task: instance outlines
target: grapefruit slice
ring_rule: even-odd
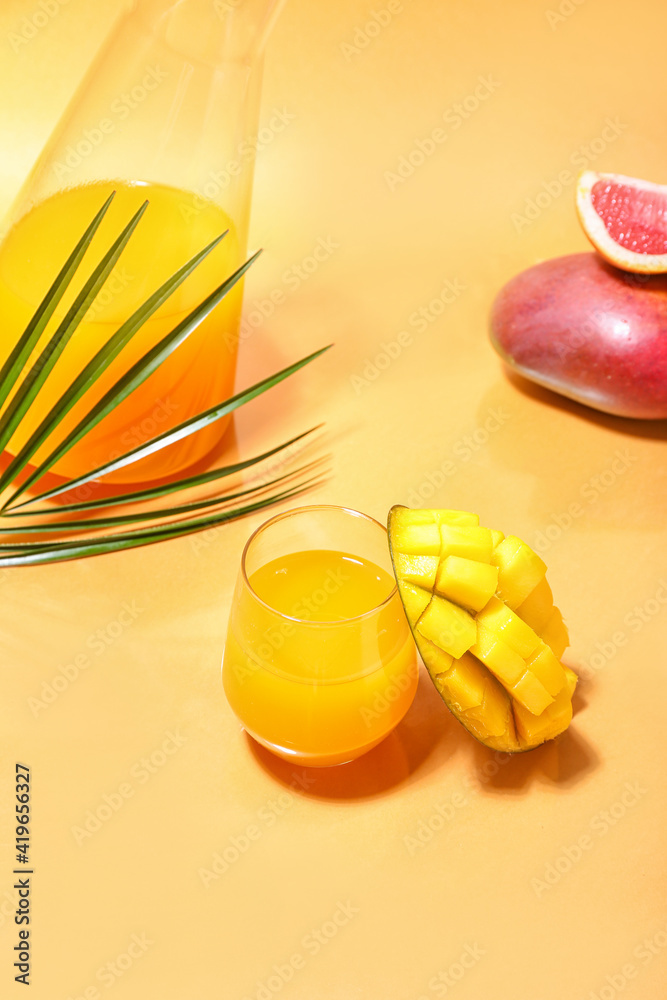
[[[578,214],[584,230],[592,244],[606,260],[617,267],[630,272],[645,274],[667,273],[667,186],[657,184],[621,175],[584,171],[578,180],[576,201]]]

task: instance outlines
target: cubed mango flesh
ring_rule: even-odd
[[[397,571],[401,580],[425,588],[430,591],[434,589],[439,562],[438,556],[427,556],[399,553],[397,557]]]
[[[539,634],[541,629],[547,624],[553,610],[553,595],[547,580],[544,576],[534,589],[516,609],[516,612],[523,621]]]
[[[568,727],[572,717],[572,704],[566,687],[539,716],[531,713],[518,703],[514,707],[514,716],[517,734],[526,749],[530,749],[558,735]]]
[[[417,621],[425,610],[432,598],[431,592],[419,587],[399,580],[399,592],[409,621]]]
[[[498,580],[498,569],[492,565],[450,554],[439,561],[434,587],[436,593],[464,607],[479,611],[485,606],[495,592]]]
[[[555,608],[543,560],[521,539],[479,526],[479,516],[459,511],[418,510],[396,507],[389,514],[390,549],[404,607],[424,663],[443,700],[472,735],[488,746],[510,752],[529,750],[565,731],[572,717],[571,699],[577,682],[576,673],[559,661],[570,640],[559,609]]]
[[[443,674],[450,670],[454,662],[454,658],[451,654],[447,653],[434,643],[422,636],[420,647],[420,653],[429,671],[432,669],[435,674]],[[426,660],[429,660],[427,665]]]
[[[509,535],[493,549],[492,563],[498,567],[499,573],[497,594],[513,611],[526,599],[546,575],[546,564],[528,545],[516,536]]]
[[[497,634],[513,649],[521,656],[525,658],[536,650],[541,638],[495,595],[478,615],[478,621]]]
[[[569,636],[568,631],[564,623],[560,610],[554,607],[546,624],[540,631],[540,636],[543,640],[552,650],[557,657],[560,658],[569,644]]]
[[[446,652],[457,658],[467,651],[475,641],[477,633],[475,621],[470,613],[442,597],[434,595],[428,606],[416,623],[416,627],[420,635],[433,642]]]
[[[466,654],[454,661],[451,669],[444,675],[436,675],[435,684],[446,702],[456,707],[458,714],[464,718],[466,727],[478,738],[496,749],[519,750],[510,700],[502,688],[471,654]]]
[[[492,538],[490,530],[483,527],[468,527],[441,523],[440,528],[441,549],[439,554],[442,559],[450,555],[455,555],[465,558],[485,563],[490,563],[493,549]]]

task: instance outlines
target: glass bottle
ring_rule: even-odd
[[[264,45],[284,0],[138,0],[115,27],[52,135],[9,213],[7,234],[0,248],[0,360],[7,356],[75,243],[113,189],[117,194],[55,319],[60,319],[102,255],[145,198],[149,208],[95,303],[73,336],[11,442],[9,451],[16,452],[83,366],[140,303],[190,257],[227,229],[229,234],[130,343],[63,422],[48,443],[49,451],[123,372],[245,260],[257,135]],[[155,373],[52,468],[67,478],[86,472],[226,398],[233,390],[242,294],[240,283]],[[226,425],[221,421],[202,432],[107,478],[108,482],[139,482],[169,475],[200,461],[219,441]],[[45,447],[33,457],[36,464],[48,452]]]

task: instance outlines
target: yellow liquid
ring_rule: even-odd
[[[350,761],[379,743],[405,715],[415,695],[418,673],[415,649],[392,576],[371,562],[339,551],[314,550],[289,554],[267,564],[249,576],[251,589],[267,605],[286,617],[279,618],[239,585],[231,614],[223,665],[223,683],[230,705],[250,735],[281,756],[301,764],[320,766]]]
[[[98,262],[145,199],[151,203],[99,296],[72,337],[7,449],[14,455],[88,361],[142,303],[187,260],[227,229],[230,233],[136,335],[72,411],[32,461],[37,465],[126,370],[151,348],[242,263],[233,221],[214,203],[201,204],[192,194],[160,184],[101,182],[65,190],[37,204],[11,228],[0,249],[0,364],[5,360],[76,243],[113,189],[117,193],[66,295],[27,365],[32,364]],[[232,394],[242,290],[239,284],[157,371],[54,466],[53,471],[67,477],[75,477],[152,438]],[[226,424],[222,420],[189,439],[106,478],[106,482],[134,482],[166,476],[200,460],[219,441]]]

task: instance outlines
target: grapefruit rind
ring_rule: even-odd
[[[604,259],[616,267],[631,273],[644,274],[658,274],[667,273],[667,253],[661,254],[638,253],[619,244],[609,232],[604,220],[596,210],[593,204],[593,188],[599,182],[621,185],[655,193],[656,200],[664,203],[667,213],[667,186],[657,184],[618,174],[600,173],[591,170],[582,172],[578,180],[576,194],[576,207],[580,222],[585,233],[592,244]]]

